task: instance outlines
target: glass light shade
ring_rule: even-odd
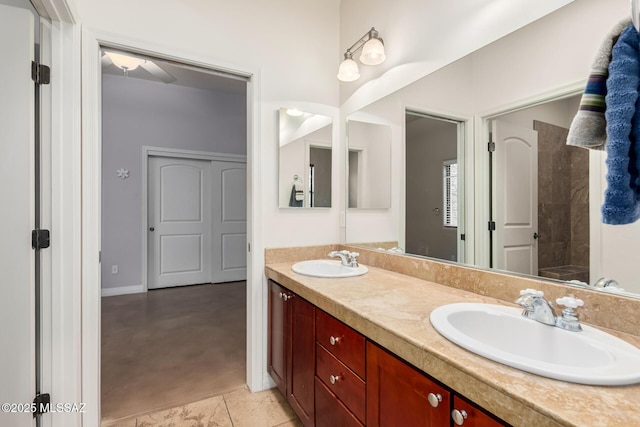
[[[304,113],[301,111],[297,109],[287,109],[287,114],[290,116],[295,117],[299,117],[303,115]]]
[[[124,70],[130,71],[136,69],[140,65],[146,61],[140,58],[128,56],[126,55],[109,52],[108,54],[113,63],[118,67]]]
[[[340,64],[339,71],[337,77],[340,81],[349,82],[357,80],[360,76],[360,75],[357,63],[351,58],[347,58]]]
[[[384,50],[384,46],[380,38],[372,38],[364,44],[360,60],[363,64],[370,65],[377,65],[383,63],[386,57]]]

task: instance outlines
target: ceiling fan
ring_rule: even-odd
[[[112,50],[102,50],[102,65],[107,66],[111,64],[123,70],[124,74],[128,76],[131,71],[141,68],[148,72],[152,77],[165,83],[171,83],[177,80],[176,78],[162,68],[155,62],[152,59],[131,54]]]

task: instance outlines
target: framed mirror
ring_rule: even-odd
[[[467,128],[465,183],[466,193],[458,214],[466,217],[459,224],[465,230],[458,235],[459,261],[481,267],[569,282],[575,280],[594,288],[601,278],[617,280],[619,287],[598,289],[633,296],[640,296],[640,280],[637,271],[637,248],[640,243],[640,222],[621,226],[602,225],[600,212],[606,181],[605,152],[566,146],[566,133],[574,115],[589,72],[593,57],[605,34],[624,16],[600,3],[575,2],[361,109],[358,114],[372,114],[389,123],[392,129],[392,203],[389,212],[366,216],[352,209],[347,212],[346,242],[396,251],[398,246],[409,254],[434,257],[424,250],[436,236],[432,234],[422,243],[413,246],[407,236],[410,229],[406,201],[417,194],[409,185],[406,170],[410,155],[407,143],[411,125],[404,120],[408,105],[437,116],[460,117]],[[513,136],[510,129],[504,130],[502,122],[516,124],[536,134],[538,148],[527,160],[521,154],[510,159],[492,150]],[[592,34],[586,39],[575,35],[587,22],[594,25]],[[508,234],[512,225],[514,231],[523,232],[524,242],[515,242]],[[527,195],[513,185],[527,183],[534,186]],[[512,144],[509,149],[522,151],[528,143]],[[450,251],[441,257],[453,261]],[[546,37],[551,31],[554,35],[553,40]]]
[[[331,207],[332,188],[332,118],[327,116],[299,111],[295,109],[281,108],[279,112],[279,208],[326,208]]]
[[[348,209],[389,209],[391,202],[391,129],[389,125],[373,123],[350,118],[347,122],[348,170]]]

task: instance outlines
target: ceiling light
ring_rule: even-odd
[[[345,52],[344,59],[340,65],[337,77],[342,81],[348,82],[357,80],[360,76],[357,63],[353,60],[352,55],[361,49],[360,62],[366,65],[377,65],[382,63],[386,58],[384,50],[384,44],[377,31],[372,26],[371,30],[364,35]]]
[[[146,61],[144,59],[116,53],[112,52],[106,52],[106,53],[115,65],[125,71],[130,71],[135,69]]]

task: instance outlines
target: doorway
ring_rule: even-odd
[[[186,404],[188,399],[196,400],[229,391],[230,384],[245,385],[247,218],[246,152],[247,148],[247,80],[238,76],[105,47],[102,51],[102,274],[102,376],[102,418],[112,420],[135,415],[155,409]],[[233,356],[238,369],[231,369],[236,377],[229,379],[227,367],[216,354],[222,352]],[[225,327],[233,331],[234,340],[222,339]],[[156,379],[145,379],[152,373]]]
[[[589,150],[566,145],[568,130],[578,108],[580,95],[573,95],[547,101],[515,111],[503,113],[491,118],[492,139],[496,144],[495,152],[491,154],[492,178],[492,219],[496,224],[491,246],[493,267],[510,271],[561,280],[577,280],[590,283],[590,257]],[[519,153],[517,162],[508,160],[510,151]],[[512,203],[510,194],[515,194],[517,198]]]
[[[464,249],[462,244],[464,237],[463,229],[464,219],[463,203],[464,197],[463,185],[464,179],[463,173],[464,167],[463,146],[464,123],[449,119],[412,111],[406,111],[405,146],[405,250],[409,253],[453,261],[463,262]]]

